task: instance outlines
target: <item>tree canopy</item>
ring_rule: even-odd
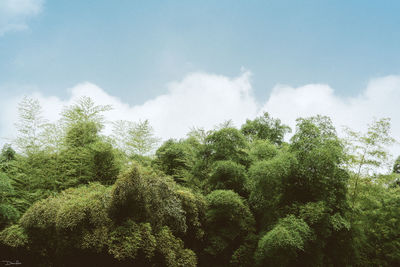
[[[395,142],[390,133],[390,119],[375,120],[364,134],[347,129],[347,138],[339,138],[329,117],[319,116],[298,119],[295,131],[290,139],[284,136],[291,130],[279,120],[266,113],[252,120],[248,120],[238,129],[229,121],[209,130],[194,127],[185,138],[161,141],[155,135],[149,121],[134,117],[131,121],[108,122],[105,115],[112,107],[105,105],[96,105],[90,98],[84,97],[64,108],[59,121],[49,122],[42,117],[39,101],[24,97],[19,106],[18,136],[12,145],[5,144],[0,154],[0,255],[6,259],[18,259],[22,264],[33,266],[289,266],[400,266],[400,157],[392,163],[386,149]],[[114,129],[110,136],[104,133],[108,126]]]

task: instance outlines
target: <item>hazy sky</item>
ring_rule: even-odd
[[[56,0],[0,0],[0,116],[0,137],[9,136],[16,113],[15,103],[25,94],[40,98],[49,117],[54,117],[56,104],[68,104],[80,95],[90,95],[98,101],[115,101],[113,118],[124,118],[134,120],[150,118],[159,135],[166,137],[179,137],[195,122],[209,128],[220,120],[231,118],[239,124],[247,117],[253,117],[265,110],[280,117],[293,127],[295,117],[320,113],[330,115],[338,126],[345,124],[359,129],[374,117],[390,116],[393,120],[394,135],[400,140],[400,119],[397,107],[400,100],[400,1],[250,1],[206,1]]]

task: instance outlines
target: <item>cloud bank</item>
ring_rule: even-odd
[[[240,126],[248,118],[253,118],[267,110],[273,117],[279,118],[294,129],[296,117],[306,117],[319,114],[331,117],[340,135],[342,126],[346,125],[355,130],[364,131],[369,123],[375,118],[390,117],[392,121],[392,135],[400,141],[400,118],[398,108],[400,101],[400,76],[389,76],[373,79],[369,83],[367,87],[358,95],[354,97],[339,97],[329,85],[321,84],[310,84],[299,87],[294,87],[283,85],[277,85],[265,102],[257,101],[252,93],[251,78],[250,72],[244,71],[237,77],[230,78],[225,76],[203,73],[192,73],[182,79],[168,84],[166,93],[139,105],[130,105],[119,98],[108,93],[100,87],[88,82],[77,85],[69,90],[70,96],[67,100],[52,96],[44,96],[38,92],[31,96],[40,100],[45,116],[50,120],[56,120],[63,106],[71,104],[82,96],[89,96],[98,104],[111,104],[114,109],[106,114],[106,118],[111,121],[120,120],[128,120],[135,121],[148,119],[155,130],[156,135],[164,139],[184,137],[193,126],[209,129],[222,122],[231,119],[236,126]],[[11,136],[15,132],[13,125],[17,118],[17,104],[20,98],[16,98],[3,103],[0,118],[1,131],[0,136]],[[400,154],[400,150],[397,146],[391,149],[394,154]]]
[[[0,36],[10,31],[17,31],[24,30],[28,28],[27,21],[32,17],[36,16],[42,11],[44,0],[0,0]]]

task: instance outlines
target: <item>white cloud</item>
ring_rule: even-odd
[[[280,85],[275,87],[272,93],[262,109],[269,112],[273,116],[279,118],[293,128],[295,127],[295,120],[299,117],[306,117],[318,114],[330,116],[340,135],[343,126],[348,126],[353,129],[359,131],[365,131],[369,123],[376,119],[387,117],[391,118],[393,136],[400,141],[400,118],[399,114],[400,92],[400,76],[387,76],[380,78],[372,79],[364,91],[356,97],[340,97],[335,94],[333,89],[327,85],[319,84],[312,84],[303,86],[296,88]],[[394,145],[390,150],[396,155],[400,154],[400,149],[398,145]]]
[[[9,31],[15,31],[24,30],[28,28],[27,24],[27,20],[32,17],[38,15],[42,11],[44,0],[0,0],[0,36]]]
[[[209,129],[226,120],[232,119],[235,125],[239,126],[248,118],[253,118],[265,111],[269,112],[273,117],[279,118],[294,129],[296,117],[306,117],[318,114],[330,116],[340,133],[341,126],[346,125],[353,129],[363,131],[374,118],[390,117],[392,121],[392,132],[394,137],[400,141],[400,119],[398,108],[400,101],[400,76],[389,76],[371,80],[365,90],[355,97],[341,97],[335,94],[334,90],[327,85],[319,84],[311,84],[295,88],[283,85],[276,85],[266,103],[259,103],[252,94],[252,89],[250,80],[251,74],[245,71],[237,77],[231,78],[219,75],[200,73],[189,74],[180,81],[173,82],[167,85],[168,92],[140,105],[132,106],[115,96],[110,95],[105,91],[92,83],[82,83],[70,89],[70,98],[63,100],[53,96],[49,97],[37,93],[32,96],[39,99],[43,107],[46,117],[52,120],[56,120],[63,106],[71,104],[82,96],[88,96],[94,99],[97,104],[111,104],[114,109],[107,113],[107,120],[128,120],[135,121],[149,119],[158,136],[164,139],[184,137],[187,132],[194,126]],[[0,136],[11,136],[14,131],[13,124],[16,120],[16,105],[18,99],[7,100],[0,111]],[[390,150],[396,155],[400,154],[400,150],[397,145]]]
[[[181,81],[168,84],[166,93],[137,106],[131,106],[120,99],[107,93],[102,89],[91,83],[82,83],[70,89],[70,97],[66,101],[53,96],[49,97],[36,93],[31,96],[39,100],[43,109],[45,117],[52,121],[58,119],[63,106],[70,105],[83,96],[91,97],[97,104],[112,105],[113,110],[107,113],[106,117],[108,121],[123,120],[135,121],[149,119],[157,135],[164,138],[177,138],[184,137],[193,126],[209,129],[226,120],[231,119],[238,127],[248,118],[255,117],[259,108],[257,103],[251,93],[250,72],[244,72],[234,79],[223,76],[201,73],[194,73],[187,76]],[[15,134],[13,124],[17,119],[17,103],[23,98],[21,97],[5,101],[0,117],[1,129],[0,136],[10,136]]]

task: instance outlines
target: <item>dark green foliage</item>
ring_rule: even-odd
[[[154,165],[161,170],[166,174],[172,176],[176,182],[181,183],[185,183],[194,164],[194,159],[195,155],[191,146],[190,142],[185,142],[175,141],[171,139],[167,141],[156,151],[155,156]]]
[[[346,265],[351,263],[353,256],[346,253],[337,253],[344,248],[350,252],[352,240],[349,221],[346,217],[346,213],[349,209],[346,197],[349,174],[341,168],[345,158],[343,146],[337,136],[329,118],[317,116],[306,119],[299,119],[296,133],[293,137],[290,149],[297,159],[297,163],[293,171],[284,182],[283,202],[291,212],[298,209],[301,216],[310,223],[310,227],[314,230],[316,237],[309,245],[310,251],[305,253],[300,257],[303,264],[315,266],[334,265]],[[313,213],[313,219],[304,215]]]
[[[13,181],[4,173],[0,173],[0,230],[4,228],[7,225],[14,222],[18,219],[19,215],[19,214],[18,210],[14,207],[14,203],[13,199],[15,196],[15,191],[11,183]]]
[[[208,208],[206,214],[206,219],[207,245],[204,252],[208,255],[208,263],[212,262],[214,266],[226,266],[233,260],[237,258],[232,256],[239,254],[246,243],[248,236],[254,233],[254,219],[245,201],[236,193],[230,190],[217,190],[207,195]]]
[[[242,196],[247,196],[247,191],[246,186],[247,180],[245,167],[232,161],[216,161],[212,169],[208,183],[211,189],[214,190],[221,189],[232,190]]]
[[[287,152],[281,152],[277,155],[269,160],[256,161],[249,169],[249,176],[251,192],[249,199],[250,203],[258,222],[258,228],[263,228],[267,227],[275,221],[279,215],[279,205],[282,200],[284,181],[292,174],[294,166],[297,162],[293,155]]]

